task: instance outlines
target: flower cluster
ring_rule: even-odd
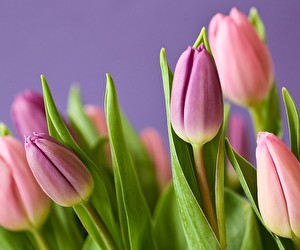
[[[209,23],[208,38],[204,27],[193,46],[189,46],[179,58],[173,74],[168,64],[165,49],[161,50],[160,61],[165,98],[170,153],[167,149],[158,131],[149,127],[137,134],[119,107],[117,93],[111,76],[107,74],[107,84],[103,110],[101,105],[83,104],[78,88],[71,88],[67,118],[63,118],[57,108],[45,77],[41,76],[43,95],[31,90],[18,94],[13,102],[11,113],[18,137],[14,136],[3,123],[0,127],[0,249],[86,249],[135,249],[300,249],[300,123],[299,112],[289,92],[284,87],[282,94],[289,129],[290,147],[282,141],[282,119],[271,56],[265,41],[264,26],[256,10],[252,8],[248,17],[234,7],[228,16],[216,14]],[[230,111],[230,105],[239,105],[249,111],[257,141],[255,167],[251,163],[251,155],[248,130],[245,117]]]

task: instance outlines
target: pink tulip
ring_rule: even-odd
[[[202,145],[206,142],[210,141],[217,133],[223,121],[223,100],[218,73],[212,58],[203,45],[196,49],[190,47],[180,56],[175,69],[171,97],[171,104],[170,108],[171,116],[171,122],[174,130],[180,138],[190,143]]]
[[[48,133],[43,97],[39,94],[31,90],[28,90],[24,92],[17,95],[14,100],[12,104],[11,109],[12,120],[15,126],[20,137],[26,136],[31,134],[34,132],[44,133]]]
[[[70,150],[46,134],[34,134],[25,138],[25,145],[26,155],[29,165],[34,176],[41,187],[48,196],[57,203],[62,206],[73,206],[87,200],[92,192],[94,184],[93,179],[89,172],[77,156]]]
[[[230,12],[229,16],[218,14],[213,17],[209,25],[209,36],[211,48],[214,56],[219,73],[223,92],[225,97],[237,104],[243,106],[256,106],[266,98],[271,88],[274,77],[271,57],[267,47],[260,39],[254,28],[244,14],[233,8]]]
[[[168,183],[171,178],[171,166],[169,157],[166,149],[162,139],[159,134],[155,129],[151,128],[145,128],[140,134],[141,141],[142,141],[148,152],[153,162],[156,169],[156,172],[161,189],[162,188]]]
[[[28,230],[40,227],[47,217],[50,209],[50,200],[40,188],[31,172],[27,162],[23,145],[16,139],[10,136],[3,137],[0,137],[0,214],[0,225],[11,230]]]
[[[300,164],[298,160],[282,141],[273,134],[267,132],[263,132],[258,134],[256,154],[257,166],[258,205],[263,219],[267,227],[276,234],[283,237],[293,238],[295,237],[300,238],[300,201],[299,197],[300,191]]]

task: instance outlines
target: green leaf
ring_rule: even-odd
[[[20,249],[24,249],[24,246],[26,246],[26,249],[30,250],[34,250],[36,248],[35,247],[31,242],[27,232],[15,232],[7,230],[0,226],[0,249],[11,250]]]
[[[128,150],[128,146],[124,134],[122,121],[115,88],[112,78],[107,74],[107,85],[105,99],[105,108],[108,126],[111,149],[114,169],[116,190],[120,216],[121,229],[123,233],[123,236],[128,237],[130,245],[125,246],[125,249],[156,249],[153,233],[153,227],[148,206],[142,192],[132,160]]]
[[[111,201],[111,205],[114,214],[117,214],[116,196],[115,192],[114,183],[114,179],[112,171],[111,166],[108,166],[108,162],[107,155],[105,151],[105,147],[108,142],[108,137],[101,138],[96,129],[86,114],[81,100],[79,89],[75,87],[72,87],[69,95],[68,114],[70,118],[72,126],[76,129],[76,135],[79,135],[80,143],[81,148],[84,149],[84,153],[96,164],[98,170],[101,174]],[[96,196],[92,198],[94,205],[99,212],[101,211],[101,206],[97,200]]]
[[[51,226],[51,230],[53,231],[55,241],[58,249],[70,250],[81,249],[83,242],[83,236],[80,230],[80,225],[75,213],[72,208],[62,207],[56,204],[53,204],[50,217]],[[49,230],[46,233],[48,234]]]
[[[124,134],[128,147],[128,149],[132,158],[135,168],[143,193],[145,197],[151,213],[152,213],[156,204],[159,194],[159,188],[155,168],[146,149],[142,143],[139,137],[133,128],[124,115],[121,115]]]
[[[219,239],[222,249],[226,249],[226,241],[225,218],[224,198],[225,176],[225,158],[224,141],[226,128],[229,115],[230,107],[229,105],[225,105],[224,112],[224,121],[220,130],[219,137],[218,146],[214,148],[217,148],[217,153],[215,157],[216,161],[215,176],[215,184],[214,188],[215,192],[215,201],[216,213],[219,235]]]
[[[236,172],[242,187],[256,215],[264,226],[264,222],[260,214],[258,206],[257,195],[257,186],[256,171],[254,167],[246,160],[235,151],[231,146],[228,140],[226,138],[225,142],[225,146],[227,155],[232,165]],[[273,237],[277,244],[280,250],[285,249],[284,245],[284,241],[279,237],[268,230],[266,226],[265,227]]]
[[[92,238],[93,237],[88,236],[86,239],[86,240],[82,249],[83,250],[101,250],[101,249],[95,242]]]
[[[81,205],[77,205],[73,207],[75,211],[79,217],[82,223],[86,229],[89,234],[101,249],[108,250],[113,250],[114,248],[115,247],[110,247],[109,242],[108,244],[104,236],[100,233],[101,231],[102,230],[98,228],[96,221],[94,221],[94,217],[93,219],[86,208],[85,210],[85,207]]]
[[[212,55],[211,49],[209,44],[206,32],[206,28],[204,26],[201,30],[201,31],[193,46],[193,48],[198,48],[202,43],[204,44],[207,51]]]
[[[96,128],[85,112],[83,104],[81,99],[80,92],[78,87],[73,86],[70,90],[69,96],[68,109],[68,114],[72,127],[75,131],[78,138],[79,143],[80,147],[84,149],[85,153],[101,168],[101,172],[108,172],[107,175],[112,175],[110,167],[108,163],[110,159],[107,159],[107,155],[105,151],[105,147],[108,142],[107,136],[103,136],[101,137]]]
[[[0,137],[11,135],[12,135],[11,131],[9,129],[5,124],[0,122]]]
[[[225,196],[226,203],[225,204],[226,221],[227,243],[227,250],[237,250],[256,249],[258,250],[263,249],[262,247],[260,235],[256,217],[251,206],[248,201],[239,195],[228,189],[226,189]]]
[[[72,125],[78,133],[82,142],[84,147],[85,146],[91,148],[97,143],[100,138],[100,137],[96,129],[86,114],[84,110],[80,95],[80,92],[78,87],[73,86],[70,90],[69,96],[68,109],[68,115]]]
[[[289,132],[290,144],[291,150],[298,159],[300,162],[300,121],[299,112],[295,103],[289,92],[288,92],[286,88],[282,88],[282,94],[285,106],[286,113],[288,122]]]
[[[263,117],[265,126],[264,131],[267,131],[272,133],[278,136],[278,137],[282,137],[282,122],[281,117],[280,102],[277,87],[275,83],[274,83],[267,98],[264,102],[262,108]]]
[[[174,189],[172,182],[166,187],[158,200],[153,219],[154,221],[155,237],[156,235],[158,249],[167,249],[178,250],[187,249],[187,243],[184,234],[176,202],[176,199]]]
[[[265,27],[263,22],[258,13],[257,9],[253,7],[250,8],[249,16],[249,20],[255,29],[258,35],[261,40],[261,41],[266,42],[266,40]]]
[[[177,136],[172,129],[170,121],[170,97],[172,81],[172,74],[168,65],[164,49],[162,49],[160,55],[160,61],[163,81],[165,98],[166,105],[167,123],[171,154],[173,178],[174,187],[181,221],[183,226],[185,236],[190,249],[220,249],[219,243],[199,205],[200,197],[194,170],[193,161],[191,160],[190,147]]]
[[[108,229],[112,235],[117,245],[119,242],[119,229],[114,217],[111,200],[115,195],[112,191],[107,189],[107,185],[104,184],[111,182],[104,173],[99,171],[100,170],[81,149],[76,143],[67,128],[63,120],[58,111],[54,101],[50,90],[46,80],[43,75],[41,76],[43,91],[48,127],[50,135],[65,145],[73,151],[81,160],[88,169],[93,177],[95,185],[93,193],[90,199],[93,205],[97,211],[100,215]],[[84,224],[88,225],[90,222],[90,220],[82,210],[83,209],[78,209],[76,212],[79,217]],[[102,237],[99,233],[98,237],[101,238]],[[87,219],[86,223],[83,222]]]

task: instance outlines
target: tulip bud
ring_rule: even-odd
[[[282,141],[273,134],[267,132],[263,132],[258,134],[256,153],[257,165],[257,176],[258,198],[258,203],[261,215],[267,227],[276,234],[283,237],[294,238],[300,238],[300,201],[299,197],[300,191],[300,164],[297,159]]]
[[[171,167],[170,160],[167,153],[165,146],[159,134],[155,129],[151,128],[146,128],[140,133],[140,137],[150,156],[156,169],[156,174],[158,178],[160,186],[162,189],[166,185],[171,178]]]
[[[28,90],[23,93],[17,95],[14,100],[12,104],[11,109],[12,120],[15,126],[20,137],[26,136],[31,134],[34,132],[44,133],[48,133],[43,97],[39,94],[31,90]]]
[[[217,69],[211,56],[202,44],[199,48],[195,49],[190,47],[180,56],[175,69],[171,97],[171,104],[170,109],[172,126],[177,135],[182,139],[193,144],[203,144],[211,140],[217,133],[223,121],[223,102],[221,89]]]
[[[46,134],[39,134],[35,133],[32,135],[25,138],[25,147],[27,159],[32,172],[37,181],[46,194],[57,203],[62,206],[73,206],[82,202],[86,201],[92,192],[94,183],[92,177],[86,168],[77,156],[69,149]]]
[[[225,97],[234,103],[243,106],[255,106],[261,103],[267,96],[271,88],[274,77],[273,72],[273,67],[271,57],[267,47],[260,39],[257,33],[246,16],[233,7],[229,16],[218,14],[213,17],[209,25],[209,36],[211,48],[214,56],[220,77],[223,92]]]
[[[48,216],[50,208],[50,200],[40,188],[31,172],[27,162],[23,145],[16,139],[10,136],[6,136],[4,137],[0,137],[0,214],[0,225],[10,230],[29,230],[35,228],[39,228]]]

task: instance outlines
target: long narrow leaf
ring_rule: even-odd
[[[288,92],[286,88],[282,88],[282,94],[285,106],[288,123],[289,130],[289,134],[291,150],[298,159],[300,162],[300,121],[299,112],[295,103],[289,92]]]
[[[107,85],[105,99],[105,108],[108,126],[110,143],[111,147],[115,177],[117,196],[118,202],[124,210],[126,216],[121,215],[121,227],[123,228],[123,232],[127,231],[130,245],[130,249],[156,249],[153,233],[153,227],[148,206],[142,192],[128,148],[124,135],[121,116],[114,84],[112,78],[107,74]]]
[[[171,181],[166,187],[160,197],[156,206],[154,216],[154,222],[155,234],[157,241],[158,249],[167,249],[178,250],[187,249],[187,245],[179,215],[179,211],[177,205],[173,184]]]
[[[229,105],[225,105],[224,112],[224,121],[220,130],[219,142],[218,145],[217,150],[218,148],[216,159],[216,171],[215,190],[215,194],[216,214],[219,233],[219,239],[222,249],[226,249],[226,236],[225,217],[224,198],[225,176],[225,151],[224,142],[225,132],[230,110]]]

